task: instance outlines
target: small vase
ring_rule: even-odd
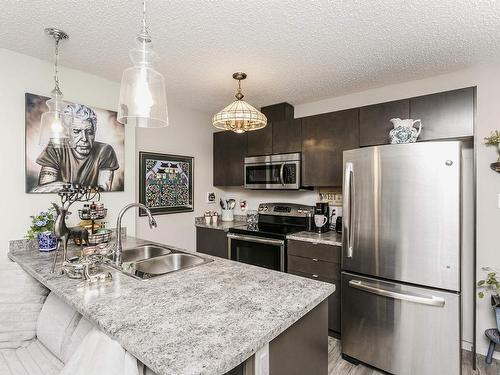
[[[38,243],[39,249],[42,252],[49,252],[55,250],[57,246],[57,239],[54,234],[50,231],[45,231],[47,232],[38,233],[37,236]]]

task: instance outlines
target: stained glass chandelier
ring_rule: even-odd
[[[239,133],[261,129],[267,125],[267,120],[266,116],[247,102],[242,100],[244,96],[241,91],[241,80],[244,80],[248,76],[242,72],[237,72],[233,74],[233,78],[238,81],[238,88],[236,94],[235,93],[236,100],[213,116],[212,122],[214,127],[225,130],[230,130]]]

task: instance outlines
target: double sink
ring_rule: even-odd
[[[177,250],[164,246],[153,244],[144,244],[128,249],[124,249],[122,255],[122,263],[121,267],[110,263],[110,265],[122,272],[137,279],[145,280],[208,263],[214,260]]]

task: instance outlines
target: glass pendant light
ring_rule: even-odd
[[[241,80],[244,80],[248,76],[242,72],[237,72],[233,74],[233,78],[238,81],[238,88],[236,94],[235,93],[236,100],[215,115],[213,117],[212,122],[214,127],[225,130],[230,130],[239,133],[243,133],[247,131],[262,129],[267,125],[267,120],[266,116],[251,105],[242,100],[244,96],[241,91]]]
[[[139,127],[152,128],[164,127],[168,126],[167,102],[164,77],[158,71],[154,69],[153,65],[159,58],[152,48],[152,41],[146,25],[146,2],[143,0],[142,25],[142,29],[135,41],[136,45],[130,52],[129,56],[134,66],[125,69],[122,76],[117,120],[121,123]]]
[[[71,116],[65,115],[63,111],[67,104],[63,99],[63,95],[59,86],[58,68],[59,58],[59,44],[61,40],[68,39],[68,34],[61,30],[54,28],[46,28],[45,33],[55,39],[54,80],[55,86],[50,95],[50,99],[45,102],[49,110],[41,115],[39,145],[43,146],[50,145],[55,148],[66,147],[72,147],[69,135],[69,128],[71,124]]]

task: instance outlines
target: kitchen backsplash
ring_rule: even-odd
[[[322,201],[328,201],[329,205],[334,206],[342,206],[342,194],[340,189],[325,189],[302,191],[282,191],[260,190],[251,190],[235,187],[236,188],[215,189],[216,197],[215,203],[213,209],[215,211],[220,211],[219,198],[226,199],[232,198],[236,200],[235,214],[244,214],[249,210],[257,210],[259,203],[272,202],[295,203],[307,205],[315,205],[315,203]],[[246,210],[240,210],[240,201],[246,201]]]

